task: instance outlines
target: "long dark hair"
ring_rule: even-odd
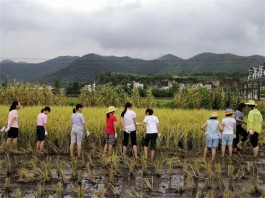
[[[80,108],[83,108],[83,105],[81,104],[77,104],[75,109],[76,111]]]
[[[76,109],[74,107],[72,111],[74,112],[72,113],[76,113]]]
[[[124,110],[121,114],[121,117],[124,117],[125,112],[126,114],[127,108],[131,108],[132,106],[132,104],[128,102],[125,104]]]
[[[10,107],[9,110],[10,111],[15,110],[17,105],[20,103],[17,101],[13,101],[13,102]]]
[[[107,113],[106,116],[108,119],[110,117],[110,113]]]

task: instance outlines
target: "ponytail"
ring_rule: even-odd
[[[13,101],[13,102],[10,107],[9,110],[10,111],[15,110],[17,105],[18,105],[18,101]]]
[[[41,113],[42,113],[46,110],[44,109],[45,108],[41,109]]]
[[[76,108],[73,108],[73,113],[76,113]]]
[[[110,117],[110,113],[107,113],[106,116],[108,119]]]
[[[127,108],[131,108],[132,104],[128,102],[125,104],[124,110],[121,114],[121,117],[125,117],[124,116],[127,110]]]

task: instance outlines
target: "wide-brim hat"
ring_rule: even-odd
[[[109,106],[107,112],[105,113],[110,113],[116,111],[117,109],[113,106]]]
[[[257,106],[255,105],[257,105],[254,100],[250,100],[246,103],[244,104],[249,105]]]
[[[233,109],[231,108],[227,108],[225,112],[225,115],[230,115],[234,113]]]
[[[212,112],[210,116],[210,117],[215,118],[219,117],[218,116],[218,113],[216,112]]]

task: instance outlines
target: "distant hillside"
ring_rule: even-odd
[[[18,81],[33,81],[38,80],[48,75],[52,75],[53,73],[58,71],[68,66],[80,57],[74,56],[76,57],[66,56],[61,56],[54,59],[49,60],[42,63],[18,63],[8,60],[4,60],[0,62],[0,80],[4,78],[13,79],[14,81],[14,79]]]
[[[63,85],[65,85],[71,82],[76,82],[85,83],[90,81],[94,81],[97,75],[104,72],[118,72],[140,74],[148,75],[149,74],[186,74],[188,75],[197,73],[226,73],[231,74],[236,72],[243,73],[247,73],[249,67],[263,64],[265,57],[257,55],[247,57],[229,54],[202,53],[188,59],[182,59],[171,54],[168,54],[157,59],[151,60],[136,59],[128,57],[102,56],[95,54],[90,54],[80,57],[59,57],[46,62],[37,64],[21,63],[0,63],[2,75],[7,76],[12,79],[32,81],[33,80],[40,80],[44,83],[53,84],[55,80],[60,80]]]

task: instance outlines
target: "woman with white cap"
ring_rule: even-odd
[[[117,121],[117,119],[115,115],[116,108],[114,106],[110,106],[107,111],[106,114],[106,120],[105,137],[105,144],[103,154],[104,157],[107,151],[109,156],[110,155],[112,154],[112,149],[114,144],[117,137],[117,134],[115,122]]]
[[[260,133],[262,129],[262,126],[263,118],[259,110],[255,108],[257,104],[256,104],[254,100],[250,100],[246,103],[245,103],[247,106],[251,108],[251,109],[248,114],[248,122],[247,129],[249,133],[250,138],[250,142],[253,148],[254,157],[256,158],[258,155],[259,147],[258,142],[258,138]]]
[[[209,120],[206,121],[201,127],[201,128],[206,134],[206,144],[204,150],[204,158],[205,160],[208,152],[208,148],[211,148],[212,158],[213,159],[215,158],[216,154],[216,148],[218,147],[219,139],[219,132],[223,130],[223,127],[221,123],[217,120],[218,116],[218,113],[216,112],[212,112],[212,113]]]

